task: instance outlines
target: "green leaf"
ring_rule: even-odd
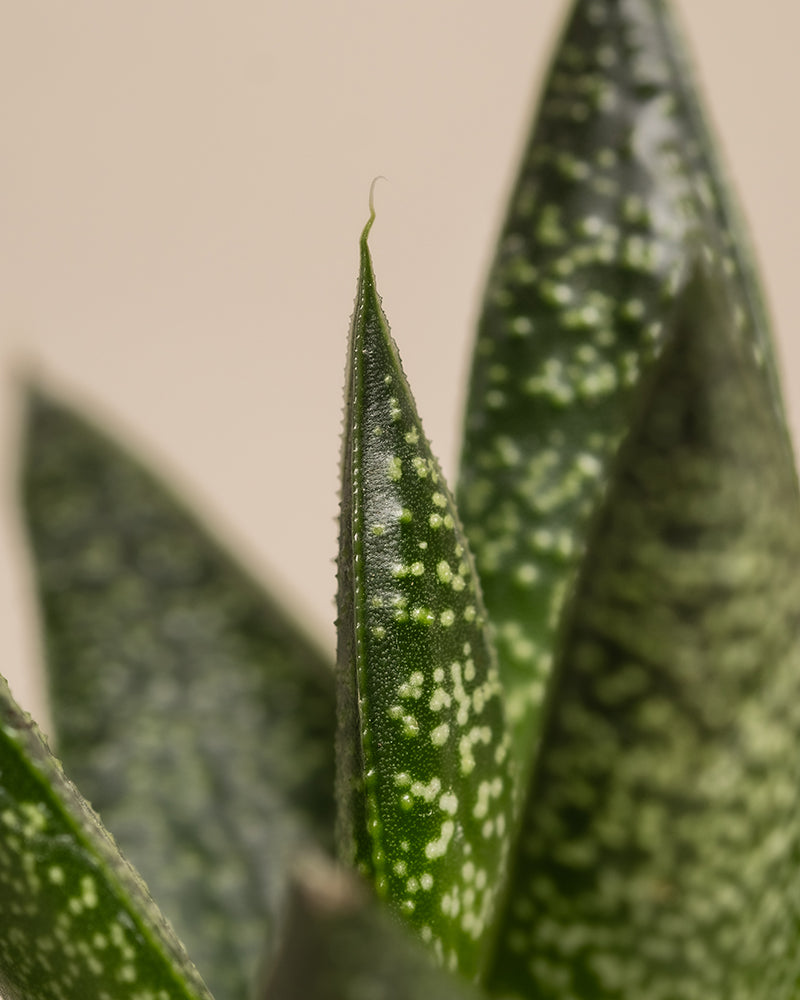
[[[737,216],[719,172],[680,41],[663,0],[578,0],[559,44],[511,200],[491,274],[479,328],[469,394],[458,501],[494,625],[517,756],[527,767],[553,662],[554,641],[567,594],[584,553],[592,516],[605,490],[617,450],[628,429],[641,378],[662,350],[665,318],[685,277],[689,249],[698,231],[711,232],[722,245],[737,324],[749,330],[755,354],[773,394],[769,406],[781,414],[780,394],[761,298]]]
[[[472,977],[481,974],[509,832],[509,780],[508,744],[498,675],[473,565],[451,498],[425,436],[378,298],[367,239],[372,217],[361,238],[361,266],[347,367],[339,573],[339,791],[343,857],[356,864],[432,946],[440,960]]]
[[[5,681],[0,678],[0,994],[11,1000],[210,1000],[210,996],[174,934],[155,907],[140,879],[124,860],[90,808],[66,778],[32,722],[13,701]]]
[[[30,398],[24,471],[25,501],[46,628],[46,648],[59,750],[68,770],[146,879],[192,954],[199,957],[218,998],[246,997],[286,884],[286,865],[298,843],[314,841],[333,850],[335,705],[333,671],[305,636],[218,546],[176,499],[131,457],[66,408],[35,392]]]
[[[358,1000],[369,997],[373,1000],[474,1000],[475,995],[467,985],[436,968],[424,948],[394,919],[378,906],[352,873],[336,869],[319,859],[308,859],[296,874],[278,959],[263,993],[264,1000]]]
[[[800,958],[797,918],[800,844],[800,644],[800,505],[796,479],[764,375],[754,362],[751,344],[736,323],[736,305],[718,262],[698,267],[668,327],[661,359],[643,386],[642,407],[621,453],[601,515],[595,525],[565,629],[526,810],[491,986],[503,995],[664,1000],[718,997],[775,1000],[796,995]]]

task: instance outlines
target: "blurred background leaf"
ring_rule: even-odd
[[[439,1000],[475,1000],[478,995],[466,983],[434,966],[430,954],[410,932],[376,902],[367,889],[354,874],[334,867],[320,857],[308,857],[296,870],[292,884],[287,923],[275,966],[260,995],[266,1000],[364,1000],[422,1000],[428,996]]]
[[[553,662],[553,645],[566,594],[584,554],[591,517],[606,487],[619,443],[627,432],[640,379],[662,348],[665,317],[684,278],[690,244],[699,226],[712,229],[724,252],[737,323],[747,327],[754,352],[771,387],[776,411],[782,410],[771,340],[749,250],[712,147],[681,40],[663,0],[576,0],[556,50],[512,196],[489,281],[475,345],[458,494],[460,511],[475,554],[497,641],[518,756],[527,767]]]
[[[493,977],[493,988],[505,995],[548,998],[733,997],[768,1000],[795,995],[800,962],[798,935],[800,816],[800,578],[800,498],[781,423],[749,341],[738,322],[720,254],[712,265],[701,259],[668,324],[661,357],[643,383],[637,420],[620,452],[600,515],[595,521],[572,605],[567,611],[545,716],[541,749],[535,763]]]
[[[25,504],[41,604],[56,743],[68,774],[92,803],[148,883],[195,960],[202,966],[217,1000],[245,997],[284,892],[287,864],[298,844],[308,841],[332,850],[334,709],[333,672],[324,657],[287,615],[226,555],[178,501],[147,470],[82,418],[36,390],[29,397],[23,472]]]

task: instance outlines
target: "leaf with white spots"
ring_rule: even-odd
[[[0,994],[11,1000],[212,1000],[174,934],[156,908],[139,878],[124,860],[88,805],[66,778],[33,723],[14,702],[4,681],[0,678]]]
[[[507,737],[499,680],[473,564],[450,495],[426,439],[378,297],[367,240],[371,219],[361,239],[361,268],[350,340],[346,390],[339,572],[339,696],[338,783],[341,847],[346,860],[355,863],[430,945],[441,961],[473,978],[481,975],[496,898],[502,878],[509,828],[510,780]]]
[[[65,407],[35,392],[29,399],[24,471],[25,503],[46,632],[47,661],[58,747],[68,773],[93,803],[127,855],[140,870],[192,955],[197,956],[218,999],[246,996],[284,897],[287,862],[301,842],[313,841],[333,850],[335,705],[333,671],[313,645],[161,484],[121,449]]]
[[[436,967],[424,946],[377,903],[352,872],[335,868],[314,857],[306,860],[295,876],[279,953],[264,989],[257,994],[265,1000],[398,1000],[476,1000],[477,996],[467,984]]]
[[[800,496],[783,429],[749,339],[736,325],[736,303],[720,270],[703,264],[696,271],[666,331],[664,349],[644,388],[633,432],[622,447],[612,485],[593,532],[565,627],[511,877],[509,897],[490,984],[500,994],[554,1000],[577,996],[602,1000],[790,999],[796,996],[800,959],[796,904],[800,893],[800,662]]]
[[[577,0],[557,50],[501,235],[480,322],[470,386],[458,503],[475,555],[489,613],[496,628],[498,651],[518,757],[528,765],[552,666],[554,643],[566,596],[585,549],[592,516],[606,488],[618,447],[627,432],[640,379],[662,350],[664,318],[685,275],[688,248],[699,232],[713,232],[730,279],[737,324],[748,331],[763,373],[772,390],[772,408],[782,411],[770,339],[753,267],[703,120],[682,47],[664,0]]]

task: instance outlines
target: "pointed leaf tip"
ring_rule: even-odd
[[[369,217],[362,232],[360,239],[362,249],[366,249],[368,237],[376,217],[374,198],[375,189],[378,181],[387,179],[382,175],[377,175],[372,181],[370,185],[368,202],[369,204]]]
[[[376,291],[370,260],[362,242],[362,266],[350,339],[345,420],[339,575],[339,694],[340,716],[339,771],[342,847],[347,860],[354,861],[431,945],[440,960],[472,977],[481,974],[496,895],[502,878],[510,802],[508,743],[498,674],[473,564],[450,494],[427,441]]]

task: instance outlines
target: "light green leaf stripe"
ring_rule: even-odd
[[[371,219],[361,239],[361,264],[347,370],[339,576],[339,678],[340,690],[339,780],[342,850],[415,927],[444,964],[474,978],[481,973],[510,830],[508,745],[498,675],[472,561],[448,491],[426,439],[378,297],[367,240]]]
[[[719,270],[703,265],[682,297],[661,358],[645,386],[643,411],[623,448],[601,518],[595,525],[564,635],[510,884],[512,888],[494,966],[492,988],[504,996],[594,1000],[788,1000],[797,996],[800,949],[798,930],[800,831],[800,498],[767,385],[736,329],[735,308]]]
[[[147,882],[192,955],[197,958],[218,1000],[247,997],[283,901],[289,861],[300,844],[315,842],[333,851],[335,702],[333,669],[288,616],[236,565],[186,509],[142,466],[74,412],[39,393],[29,397],[24,467],[24,499],[45,626],[47,661],[58,747],[68,773],[88,797]]]
[[[497,643],[518,755],[527,763],[552,665],[554,640],[568,589],[585,550],[589,521],[604,491],[617,448],[627,430],[639,380],[662,348],[664,317],[685,277],[687,249],[700,232],[711,232],[722,249],[737,323],[747,335],[773,395],[769,405],[781,413],[780,397],[761,299],[733,206],[721,180],[679,40],[665,3],[655,0],[577,0],[557,51],[504,225],[481,318],[470,385],[458,502],[480,573],[488,609],[497,630]]]
[[[0,993],[11,1000],[210,1000],[210,996],[177,939],[152,902],[141,880],[127,865],[89,807],[65,777],[31,720],[14,704],[5,681],[0,680]]]

